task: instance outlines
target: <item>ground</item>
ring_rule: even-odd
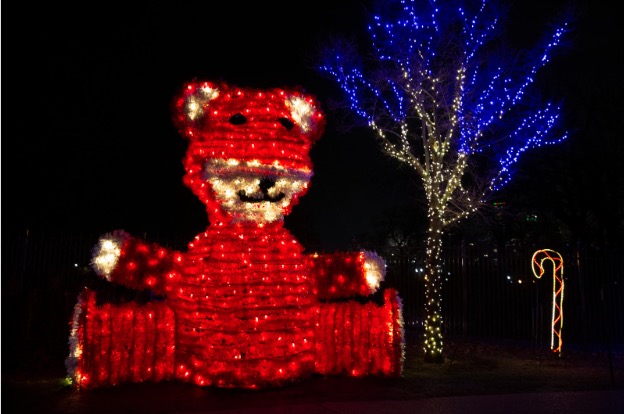
[[[415,334],[407,332],[405,375],[401,378],[379,378],[313,377],[279,388],[254,391],[201,388],[191,384],[171,383],[155,383],[129,384],[83,392],[74,391],[64,380],[64,371],[39,369],[34,372],[2,373],[2,408],[15,407],[15,412],[78,413],[139,413],[208,412],[231,409],[284,407],[308,403],[389,400],[413,400],[444,396],[500,394],[555,391],[624,390],[624,350],[599,347],[565,347],[561,358],[553,355],[547,347],[513,341],[489,340],[470,338],[447,338],[445,349],[445,362],[441,364],[430,364],[423,361],[420,341]]]

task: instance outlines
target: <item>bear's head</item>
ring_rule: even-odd
[[[190,140],[184,163],[185,171],[184,182],[206,205],[211,223],[250,221],[258,223],[266,223],[281,220],[307,191],[308,185],[313,173],[309,152],[312,145],[324,132],[325,118],[314,97],[298,89],[270,89],[266,90],[234,87],[224,83],[192,82],[185,86],[174,102],[174,121],[183,136]]]

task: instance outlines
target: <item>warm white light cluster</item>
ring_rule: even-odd
[[[364,256],[364,263],[365,275],[367,283],[371,291],[371,294],[376,292],[379,288],[381,283],[385,278],[385,261],[380,256],[373,252],[367,251],[361,252]]]
[[[203,109],[206,103],[218,97],[219,93],[218,89],[205,85],[199,88],[199,93],[194,95],[189,96],[186,105],[186,114],[190,120],[194,120],[199,117],[203,115]]]
[[[79,330],[80,326],[79,323],[81,315],[81,311],[83,304],[80,297],[78,303],[75,305],[74,312],[71,324],[69,341],[70,349],[70,354],[66,361],[66,367],[68,370],[69,376],[68,378],[70,382],[75,378],[81,374],[77,370],[77,363],[83,352],[83,347],[79,337]]]
[[[262,223],[272,222],[283,219],[285,209],[291,204],[293,197],[306,189],[312,176],[312,171],[286,168],[276,163],[272,165],[262,165],[257,161],[247,161],[212,159],[206,162],[204,172],[204,179],[210,183],[221,206],[237,220],[252,221]],[[266,196],[272,200],[265,200],[260,186],[261,180],[267,178],[274,181],[274,185],[266,190]],[[243,201],[240,196],[241,192],[248,197],[259,201]]]
[[[313,106],[308,102],[300,97],[292,96],[286,101],[286,105],[290,108],[291,112],[291,116],[294,122],[300,127],[302,131],[306,133],[310,130],[312,126],[311,119],[315,111]]]
[[[96,251],[94,255],[92,263],[94,269],[97,274],[109,280],[110,278],[110,274],[117,264],[124,241],[124,237],[128,237],[125,233],[119,232],[112,234],[106,235],[100,239],[96,247]]]

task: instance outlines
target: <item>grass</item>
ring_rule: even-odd
[[[619,351],[565,349],[562,357],[554,356],[548,348],[508,341],[488,341],[472,338],[449,338],[445,346],[445,361],[440,364],[424,363],[419,338],[408,332],[403,378],[364,377],[360,378],[314,376],[280,388],[256,391],[201,388],[191,384],[175,383],[157,383],[127,384],[84,392],[76,392],[65,381],[64,372],[55,369],[2,373],[2,407],[11,406],[20,407],[16,412],[77,413],[128,413],[205,412],[240,408],[284,406],[307,403],[378,400],[409,400],[448,396],[501,394],[535,392],[624,389],[624,352]]]
[[[423,384],[422,395],[426,397],[433,396],[494,394],[523,392],[572,391],[618,388],[624,387],[624,356],[621,352],[617,354],[600,351],[580,351],[572,349],[565,349],[560,357],[552,353],[548,347],[539,347],[507,341],[489,341],[462,338],[451,341],[446,347],[446,360],[442,365],[425,364],[418,358],[407,358],[405,368],[405,378],[407,382]]]

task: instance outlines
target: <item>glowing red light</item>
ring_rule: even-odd
[[[384,290],[384,304],[356,301],[354,296],[371,294],[366,277],[365,256],[358,251],[309,255],[284,226],[283,218],[308,188],[302,185],[292,192],[274,220],[269,216],[246,216],[238,210],[229,210],[210,182],[201,177],[209,165],[216,170],[227,167],[243,180],[263,171],[277,171],[279,176],[309,177],[312,167],[309,152],[311,146],[323,132],[324,118],[314,99],[296,90],[252,91],[204,82],[187,85],[177,103],[176,120],[190,143],[184,161],[186,172],[184,182],[206,205],[210,225],[189,244],[186,252],[174,251],[130,237],[124,239],[117,265],[107,276],[110,281],[138,289],[148,286],[156,294],[165,298],[145,304],[96,305],[95,292],[85,290],[77,304],[74,317],[76,329],[71,338],[83,351],[69,359],[76,364],[74,374],[81,373],[80,387],[89,388],[126,382],[153,381],[176,379],[206,386],[256,388],[279,385],[317,373],[359,376],[364,375],[400,376],[402,372],[403,344],[401,303],[396,290]],[[201,107],[203,119],[197,119],[199,112],[187,115],[186,105],[191,101]],[[233,115],[245,113],[245,123],[231,121]],[[255,209],[266,201],[252,201],[244,208]],[[220,163],[208,164],[217,154]],[[299,108],[301,101],[307,102],[308,108]],[[291,117],[284,128],[281,120]]]

